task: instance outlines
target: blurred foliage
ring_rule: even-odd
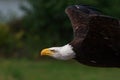
[[[9,27],[7,25],[1,24],[0,25],[0,40],[1,38],[0,42],[0,46],[3,46],[1,45],[6,44],[9,34]]]
[[[72,28],[70,28],[70,25],[68,19],[66,17],[66,13],[65,15],[64,11],[67,4],[68,6],[69,0],[65,1],[49,0],[46,1],[42,0],[33,1],[35,0],[29,0],[29,1],[32,6],[32,11],[28,13],[30,13],[30,14],[26,16],[25,27],[28,32],[26,33],[28,33],[27,37],[31,39],[28,39],[31,40],[33,44],[32,44],[34,48],[38,48],[38,45],[40,50],[40,47],[48,47],[53,46],[60,45],[67,42],[69,40],[71,40],[72,34]],[[26,10],[29,11],[31,10]],[[28,42],[30,41],[26,41]]]
[[[36,58],[39,54],[39,51],[43,48],[53,46],[60,46],[68,43],[72,40],[73,36],[71,24],[67,16],[64,11],[65,11],[65,8],[70,5],[83,4],[90,5],[100,10],[105,14],[110,15],[116,17],[120,17],[120,13],[119,6],[120,0],[65,0],[67,1],[61,0],[28,0],[29,4],[31,5],[31,9],[24,6],[21,6],[21,9],[27,14],[21,19],[17,20],[13,20],[6,25],[4,24],[0,24],[0,52],[1,52],[0,54],[4,53],[8,54],[7,56],[13,55],[16,56],[21,56],[27,55],[28,57],[32,57]]]
[[[1,23],[0,26],[0,57],[13,57],[18,55],[15,55],[19,53],[17,53],[18,49],[19,49],[23,47],[21,39],[23,34],[23,32],[21,31],[15,33],[15,34],[11,31],[13,30],[10,26],[9,24],[9,26],[5,24]],[[18,54],[21,55],[21,54],[22,53]]]

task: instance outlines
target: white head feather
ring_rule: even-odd
[[[71,45],[67,44],[67,45],[60,47],[56,47],[48,48],[52,51],[54,51],[53,55],[50,55],[53,57],[57,59],[66,60],[71,59],[75,57],[75,52],[73,51],[73,47]]]

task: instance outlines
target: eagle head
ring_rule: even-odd
[[[72,46],[68,44],[67,45],[60,47],[54,47],[43,49],[40,54],[43,56],[44,55],[50,56],[57,59],[66,60],[71,59],[75,57],[75,54],[73,50],[72,51]]]

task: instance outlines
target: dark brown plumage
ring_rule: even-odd
[[[69,43],[69,44],[73,46],[73,50],[74,50],[76,54],[76,58],[74,58],[80,62],[80,63],[91,66],[102,67],[120,67],[120,23],[118,19],[110,17],[110,16],[103,15],[102,13],[95,9],[91,7],[83,5],[74,5],[69,7],[65,10],[68,16],[69,17],[72,24],[74,33],[74,37],[73,41]]]

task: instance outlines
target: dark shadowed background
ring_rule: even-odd
[[[70,21],[65,13],[65,8],[68,6],[72,5],[81,4],[90,5],[102,11],[103,13],[104,14],[118,18],[120,17],[120,0],[0,0],[0,80],[114,80],[112,79],[119,80],[120,78],[120,69],[114,68],[97,68],[85,66],[81,64],[80,64],[73,60],[67,61],[60,61],[46,57],[40,57],[39,52],[44,48],[54,46],[61,46],[71,41],[73,37],[72,28]]]

